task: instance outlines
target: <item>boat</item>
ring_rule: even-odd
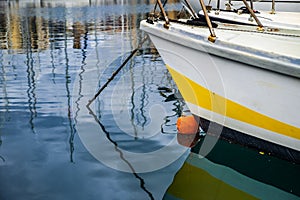
[[[296,163],[300,163],[300,50],[300,12],[281,12],[273,10],[269,12],[255,10],[244,0],[245,9],[241,11],[223,10],[209,8],[200,0],[201,10],[197,14],[186,0],[189,18],[169,19],[160,0],[156,1],[160,9],[161,17],[156,13],[150,13],[148,18],[140,22],[140,28],[147,33],[157,49],[179,89],[192,114],[200,119],[200,126],[205,132],[234,141]],[[212,11],[219,12],[219,17],[211,17]]]

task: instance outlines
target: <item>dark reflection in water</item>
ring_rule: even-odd
[[[104,125],[103,125],[99,119],[92,110],[88,107],[88,109],[90,113],[94,118],[97,123],[98,123],[102,130],[106,135],[106,136],[111,143],[114,144],[115,148],[116,151],[120,154],[120,158],[127,164],[130,169],[132,173],[140,182],[140,186],[148,195],[150,199],[154,199],[154,198],[151,192],[145,187],[145,183],[144,179],[140,176],[136,172],[134,168],[131,164],[124,156],[122,152],[123,151],[118,148],[118,143],[111,139],[110,133],[106,130]]]

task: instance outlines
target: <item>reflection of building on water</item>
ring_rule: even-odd
[[[21,7],[26,7],[30,6],[39,7],[53,7],[62,6],[67,7],[86,6],[90,6],[109,5],[135,5],[139,3],[140,4],[152,4],[156,3],[156,0],[145,0],[141,1],[135,0],[79,0],[71,1],[51,0],[24,0],[20,1],[9,1],[9,5],[18,5]],[[167,2],[171,3],[175,2],[179,2],[179,0],[170,0]]]
[[[94,0],[64,1],[48,1],[27,0],[23,1],[9,1],[0,3],[0,9],[5,11],[0,14],[0,49],[9,49],[18,50],[25,49],[29,42],[32,50],[44,50],[49,48],[51,42],[60,42],[56,39],[61,37],[61,33],[66,31],[68,36],[73,38],[73,47],[76,49],[80,48],[82,39],[84,41],[84,33],[91,32],[107,31],[124,32],[129,32],[129,27],[138,27],[140,19],[145,17],[137,6],[142,4],[136,0],[132,1],[126,0]],[[83,5],[95,7],[95,13],[86,13],[84,7],[79,10],[74,9],[74,7],[70,8],[67,6]],[[140,38],[136,29],[130,30],[133,47],[136,47]],[[124,15],[124,12],[112,10],[111,4],[115,4],[119,6],[123,9],[130,9],[130,13]],[[155,0],[148,1],[144,0],[146,5],[155,3]],[[50,12],[45,12],[44,8],[52,8]],[[175,12],[169,12],[169,16],[176,16]],[[47,20],[49,18],[57,18],[52,21]],[[134,14],[131,14],[132,9],[136,9]],[[59,3],[62,7],[55,8]],[[25,32],[31,33],[24,36]],[[97,21],[95,21],[95,16],[97,16]],[[179,1],[173,0],[174,3]],[[98,17],[100,15],[104,17]]]
[[[32,49],[47,49],[49,45],[49,29],[47,24],[45,20],[41,17],[34,17],[26,16],[24,17],[20,10],[18,5],[4,6],[3,7],[3,3],[0,8],[6,10],[5,14],[1,14],[1,22],[0,35],[2,36],[0,39],[1,45],[1,49],[13,49],[15,50],[26,49],[29,43]],[[29,14],[30,10],[24,12]]]

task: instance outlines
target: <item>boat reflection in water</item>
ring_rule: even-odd
[[[300,199],[300,187],[298,183],[300,175],[300,166],[295,164],[284,161],[253,149],[243,148],[239,145],[223,140],[219,140],[213,150],[205,157],[199,155],[199,149],[201,146],[201,141],[193,148],[183,166],[176,175],[172,184],[165,195],[163,199],[218,199],[222,200],[227,199],[282,199]]]

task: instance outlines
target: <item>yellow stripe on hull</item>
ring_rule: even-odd
[[[178,87],[184,99],[188,102],[198,106],[205,109],[233,119],[261,128],[286,136],[291,137],[295,139],[300,139],[300,128],[293,126],[277,120],[270,117],[257,112],[237,103],[219,95],[212,92],[188,78],[182,74],[174,70],[170,66],[166,65]]]

